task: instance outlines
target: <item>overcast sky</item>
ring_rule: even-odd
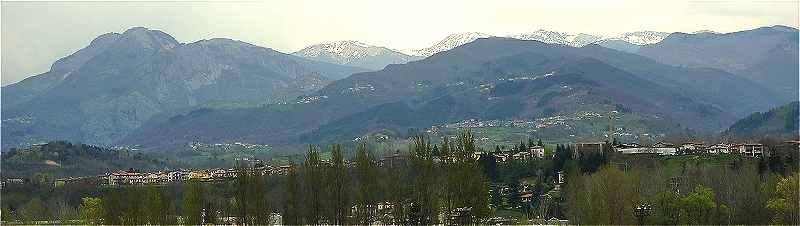
[[[798,27],[798,0],[742,1],[718,1],[712,0],[690,1],[572,1],[566,0],[494,1],[313,1],[292,0],[288,1],[190,2],[0,2],[0,19],[2,34],[0,38],[2,84],[6,85],[48,70],[52,62],[85,46],[96,36],[111,32],[122,32],[130,27],[141,26],[164,31],[183,43],[218,37],[236,39],[289,53],[315,43],[343,40],[357,40],[370,44],[399,49],[423,48],[432,45],[449,34],[463,32],[484,32],[497,35],[526,32],[543,29],[567,32],[579,32],[610,36],[629,31],[650,30],[669,32],[707,30],[729,32],[779,24]]]

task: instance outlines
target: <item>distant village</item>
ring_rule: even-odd
[[[617,153],[628,154],[644,154],[667,155],[691,155],[714,154],[734,154],[743,156],[756,158],[760,157],[765,153],[766,149],[765,145],[758,143],[746,143],[730,144],[722,143],[710,145],[689,142],[676,145],[671,143],[660,142],[650,145],[643,145],[636,143],[628,143],[612,144],[604,142],[597,142],[593,143],[580,143],[570,144],[573,157],[577,157],[582,154],[592,152],[599,153],[607,149],[606,145],[612,146],[609,148]],[[525,150],[513,145],[509,148],[487,152],[477,152],[473,154],[477,158],[486,154],[491,154],[499,162],[504,162],[510,159],[523,160],[535,158],[553,157],[554,153],[547,153],[542,145],[528,144]],[[800,141],[784,141],[789,145],[799,145]]]
[[[722,143],[707,145],[708,144],[690,142],[679,144],[675,144],[660,142],[650,145],[645,145],[634,143],[626,143],[612,144],[605,142],[597,142],[593,143],[578,143],[570,144],[573,159],[587,153],[600,153],[610,148],[605,146],[610,144],[612,150],[617,153],[633,155],[690,155],[731,154],[754,158],[761,158],[766,152],[765,145],[758,143],[746,143],[730,144]],[[185,181],[195,181],[208,182],[230,180],[236,178],[237,168],[214,168],[190,170],[182,169],[171,171],[142,172],[135,169],[121,170],[101,175],[60,178],[55,180],[55,186],[61,186],[74,183],[85,183],[109,186],[142,185],[161,185],[169,183]],[[518,160],[541,159],[546,157],[553,158],[554,152],[547,152],[544,146],[535,144],[527,144],[524,149],[514,145],[501,149],[474,153],[473,155],[477,160],[483,156],[491,156],[498,162],[505,162],[511,160]],[[257,159],[242,159],[251,166],[246,168],[259,175],[286,175],[293,167],[292,163],[278,166],[267,164]],[[394,166],[398,164],[407,164],[408,157],[398,151],[382,157],[377,160],[378,166]],[[25,183],[23,178],[4,178],[2,184]],[[800,141],[784,141],[788,145],[800,145]],[[434,162],[447,161],[434,156]],[[347,166],[353,166],[352,162],[347,162]],[[330,164],[325,159],[323,163]]]
[[[182,169],[171,171],[163,171],[143,172],[136,169],[121,170],[100,175],[60,178],[56,179],[54,183],[56,187],[62,186],[68,184],[83,183],[88,184],[96,184],[102,186],[148,185],[162,185],[175,182],[190,181],[209,182],[231,180],[236,178],[237,168],[214,168],[212,169],[200,169],[192,170]],[[285,175],[293,166],[287,165],[276,166],[265,164],[261,161],[256,159],[244,159],[242,160],[250,162],[252,166],[243,168],[253,173],[264,176],[271,175]],[[4,178],[2,182],[4,186],[7,184],[18,184],[25,183],[27,179],[19,178]]]
[[[583,112],[579,112],[571,115],[559,115],[529,120],[516,119],[512,120],[499,120],[497,119],[489,120],[469,119],[458,122],[440,125],[434,125],[428,130],[429,132],[438,131],[442,128],[458,129],[471,128],[503,127],[529,128],[538,129],[559,126],[568,126],[568,122],[596,119],[606,117],[599,113],[588,111]]]
[[[211,183],[235,180],[242,169],[256,175],[269,176],[286,175],[298,166],[292,164],[272,165],[258,159],[242,158],[237,161],[242,168],[219,168],[205,169],[143,172],[135,169],[121,170],[100,175],[60,178],[55,180],[54,186],[59,187],[71,184],[90,184],[109,187],[136,186],[152,185],[157,186],[190,181]],[[612,151],[619,154],[634,155],[674,156],[683,155],[737,155],[747,158],[762,158],[769,153],[766,145],[758,143],[745,143],[729,144],[725,143],[709,144],[690,142],[676,144],[661,142],[645,145],[634,143],[596,142],[592,143],[579,143],[567,144],[574,160],[584,155]],[[555,186],[541,195],[535,195],[534,185],[526,181],[520,181],[514,193],[511,184],[489,183],[490,198],[501,200],[499,205],[510,205],[512,197],[516,197],[519,202],[510,208],[524,209],[528,217],[544,216],[549,212],[550,205],[545,203],[555,202],[561,195],[565,181],[564,171],[559,171],[551,182]],[[475,159],[493,159],[497,162],[520,161],[554,158],[556,153],[538,142],[530,142],[515,144],[472,153]],[[410,157],[398,150],[375,159],[378,167],[393,167],[410,164]],[[453,222],[471,217],[469,207],[453,209],[447,216]],[[8,184],[16,184],[29,183],[28,179],[16,178],[3,178],[1,189]],[[489,220],[498,224],[510,224],[517,221],[512,218],[496,216]],[[569,224],[567,220],[553,218],[543,221],[548,224]],[[433,163],[450,162],[449,156],[433,156]],[[543,208],[531,213],[533,200],[539,200]],[[392,203],[380,203],[378,211],[390,211]],[[783,145],[800,147],[800,141],[784,141]],[[349,168],[355,167],[355,162],[345,161],[345,165]],[[333,164],[328,160],[321,160],[322,164],[328,165]],[[279,219],[281,214],[273,213]]]

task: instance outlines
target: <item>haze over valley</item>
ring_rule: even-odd
[[[616,0],[582,1],[353,1],[139,2],[2,2],[2,86],[0,92],[0,225],[708,225],[800,225],[800,64],[797,1],[638,1]]]
[[[54,140],[68,140],[104,146],[153,146],[183,144],[194,142],[214,143],[236,141],[281,145],[353,139],[377,130],[386,129],[400,133],[439,124],[472,119],[486,120],[535,119],[587,111],[605,115],[614,110],[623,117],[650,118],[652,122],[625,125],[665,135],[673,131],[715,133],[726,129],[737,119],[787,103],[797,96],[797,53],[797,29],[784,26],[773,26],[723,34],[710,32],[684,33],[632,32],[613,38],[539,30],[531,33],[500,37],[476,33],[453,34],[430,47],[404,53],[388,48],[351,41],[312,45],[291,55],[239,41],[219,38],[180,44],[166,32],[139,27],[99,36],[84,48],[55,62],[49,71],[3,88],[3,150]],[[724,46],[748,47],[751,51],[714,53],[711,49],[725,50]],[[612,41],[638,46],[635,50],[604,45]],[[600,130],[579,136],[585,139],[596,139],[604,133]],[[704,47],[705,57],[690,61]],[[548,138],[547,132],[535,134]]]

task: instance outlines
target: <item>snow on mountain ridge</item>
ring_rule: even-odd
[[[428,57],[437,53],[449,50],[481,38],[498,37],[505,37],[523,40],[535,40],[550,44],[558,44],[576,47],[582,47],[591,44],[599,44],[611,48],[615,47],[603,44],[609,42],[626,43],[627,48],[638,49],[638,46],[657,43],[667,37],[670,33],[665,32],[643,31],[629,32],[610,37],[581,33],[576,34],[541,29],[528,33],[523,33],[504,36],[498,36],[477,32],[458,33],[449,35],[430,47],[419,49],[393,50],[388,48],[366,44],[358,41],[342,41],[319,44],[307,47],[292,54],[308,58],[325,58],[334,63],[347,64],[379,55],[390,54],[398,55],[401,59],[397,63],[405,62],[419,58]]]
[[[626,42],[636,46],[658,43],[671,33],[666,32],[644,31],[630,32],[624,33],[617,36],[610,37],[581,33],[575,34],[540,29],[533,32],[517,34],[496,37],[505,37],[523,40],[535,40],[550,44],[557,44],[566,45],[574,47],[582,47],[591,44],[596,44],[608,41],[616,40]],[[472,32],[470,33],[460,33],[450,35],[431,47],[415,50],[407,50],[403,52],[409,55],[413,55],[425,57],[430,56],[439,52],[446,51],[481,38],[495,37],[496,36],[483,33]]]
[[[336,55],[341,57],[348,58],[359,58],[365,56],[366,52],[359,50],[375,47],[371,45],[365,44],[358,41],[340,41],[328,43],[323,43],[310,46],[296,52],[295,54],[307,57],[317,57],[328,53]]]
[[[658,43],[668,36],[670,33],[666,32],[648,31],[639,31],[635,32],[629,32],[610,38],[604,40],[620,40],[636,45],[645,45]]]
[[[430,47],[416,50],[411,50],[409,55],[412,55],[426,57],[433,55],[437,53],[449,50],[470,42],[474,41],[480,38],[486,38],[494,36],[488,34],[476,32],[471,32],[467,33],[459,33],[450,35],[445,38],[434,45]]]
[[[531,33],[515,34],[508,37],[523,40],[534,40],[539,41],[550,44],[558,44],[567,45],[575,47],[581,47],[590,44],[599,40],[603,37],[599,36],[581,33],[577,34],[572,34],[561,32],[552,31],[540,29]]]
[[[605,37],[583,33],[573,34],[562,32],[543,30],[541,29],[531,33],[515,34],[508,37],[523,40],[535,40],[551,44],[558,44],[567,45],[575,47],[582,47],[591,44],[599,43],[612,40],[618,40],[627,42],[636,45],[642,45],[658,43],[670,34],[666,32],[645,31],[629,32],[610,37]]]
[[[342,64],[346,64],[363,58],[385,54],[389,54],[396,51],[387,48],[371,45],[356,41],[349,40],[347,41],[341,41],[312,45],[292,54],[308,58],[321,57],[327,57],[334,58],[337,63]]]
[[[417,57],[404,54],[398,51],[383,47],[367,44],[357,41],[347,40],[349,41],[339,41],[335,42],[318,44],[307,47],[291,54],[306,58],[325,62],[359,67],[369,69],[379,70],[389,64],[407,63],[406,62],[419,59]]]

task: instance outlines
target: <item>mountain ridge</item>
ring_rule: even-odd
[[[798,58],[798,30],[792,27],[776,25],[768,27],[761,27],[753,29],[727,33],[699,33],[695,34],[683,33],[673,33],[661,42],[644,46],[640,49],[636,53],[666,64],[677,66],[699,68],[704,67],[720,69],[752,80],[783,97],[780,102],[787,102],[796,99],[798,95],[798,70],[797,66]]]
[[[524,40],[473,33],[445,42],[455,48],[402,64],[388,64],[380,70],[372,71],[309,59],[231,39],[217,38],[180,44],[165,32],[133,27],[121,34],[111,33],[99,36],[88,46],[54,63],[52,70],[3,88],[3,129],[4,148],[51,140],[70,140],[103,145],[159,145],[177,142],[216,142],[239,141],[281,144],[327,140],[340,135],[354,136],[385,125],[397,130],[476,118],[495,119],[531,119],[583,112],[602,113],[625,108],[630,120],[650,120],[665,128],[662,132],[680,128],[701,131],[721,131],[737,119],[782,103],[787,96],[765,87],[753,78],[710,67],[687,67],[668,64],[634,53],[606,48],[596,42],[576,48],[568,43],[549,43],[537,40]],[[397,112],[418,113],[427,116],[412,118],[402,116]],[[702,33],[688,38],[714,37],[719,34]],[[778,60],[783,52],[763,51]],[[352,41],[343,44],[365,47],[376,47]],[[356,125],[354,119],[364,119],[364,125]],[[763,28],[759,32],[772,32],[775,28]],[[685,34],[672,34],[673,39]]]
[[[714,79],[729,79],[731,75],[720,71],[688,69],[660,64],[642,56],[591,46],[577,48],[540,42],[497,37],[480,39],[422,60],[400,65],[390,65],[379,71],[358,73],[332,83],[310,95],[299,98],[297,104],[251,109],[205,111],[162,124],[151,124],[144,126],[124,140],[123,144],[161,145],[186,142],[248,141],[275,144],[329,141],[350,138],[387,125],[396,131],[409,127],[417,128],[452,120],[462,120],[469,117],[536,118],[548,115],[588,110],[606,112],[621,107],[631,112],[632,117],[658,121],[673,128],[690,127],[697,130],[714,131],[725,127],[735,120],[735,116],[709,103],[723,104],[712,98],[702,98],[710,103],[700,102],[699,98],[679,93],[676,87],[685,83],[672,80],[670,74],[683,72],[687,76],[710,76]],[[650,87],[659,92],[621,89],[623,83],[625,87]],[[670,70],[652,76],[653,70],[666,69]],[[223,129],[225,133],[220,135],[209,128]],[[748,80],[733,80],[740,84]],[[695,86],[690,89],[707,88]],[[511,108],[501,106],[519,106]]]
[[[428,57],[435,54],[440,52],[449,50],[470,42],[477,40],[475,39],[491,37],[493,36],[488,34],[477,32],[467,32],[465,33],[458,33],[449,35],[433,45],[429,47],[424,48],[410,51],[411,55],[414,55],[424,57]]]
[[[419,57],[407,55],[397,51],[384,47],[375,46],[355,41],[338,41],[336,42],[315,44],[291,54],[298,56],[314,60],[344,65],[366,68],[372,70],[379,70],[389,64],[400,64],[419,59]]]
[[[723,134],[733,136],[752,138],[763,136],[778,136],[794,138],[798,136],[798,121],[800,117],[800,104],[797,100],[787,104],[773,108],[768,111],[762,112],[756,112],[746,117],[739,120],[729,127]]]
[[[180,43],[164,32],[135,26],[120,34],[111,33],[99,36],[88,46],[54,63],[53,70],[2,88],[3,108],[3,149],[51,140],[77,140],[91,144],[106,145],[115,142],[153,116],[207,103],[232,101],[252,105],[256,105],[288,99],[311,92],[334,80],[365,69],[314,61],[235,40],[219,38],[186,43]]]

